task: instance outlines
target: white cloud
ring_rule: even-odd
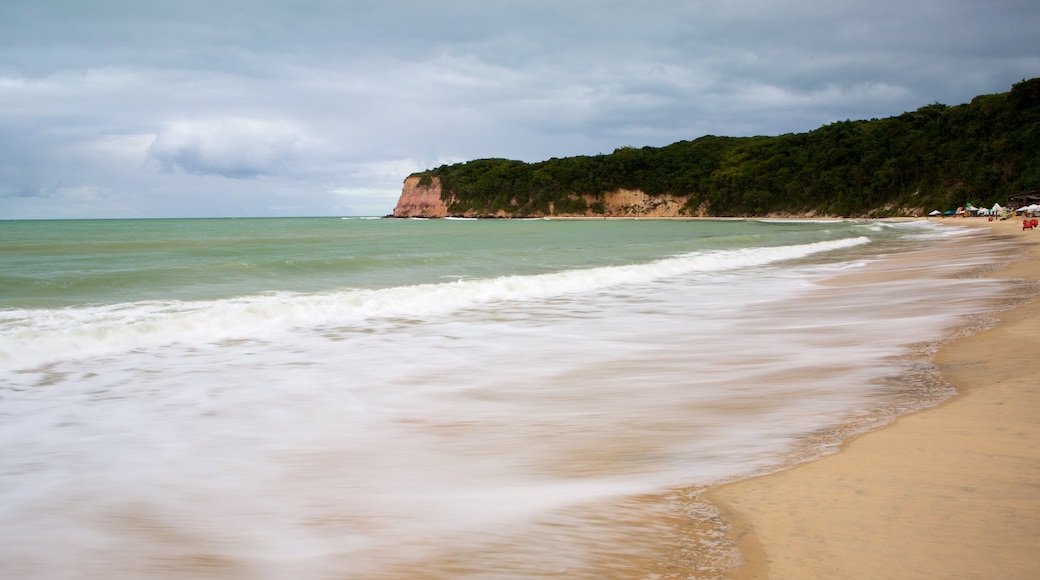
[[[286,172],[295,164],[309,138],[290,122],[231,117],[218,119],[194,120],[181,120],[168,123],[156,136],[148,151],[149,157],[158,163],[164,171],[177,171],[199,175],[219,175],[230,178],[249,178]]]

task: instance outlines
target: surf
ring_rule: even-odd
[[[379,289],[346,289],[326,293],[306,294],[287,292],[268,293],[211,301],[150,301],[53,309],[0,309],[0,362],[13,369],[24,369],[62,360],[73,360],[174,344],[209,344],[227,340],[262,339],[301,327],[363,325],[378,319],[410,318],[419,319],[447,315],[493,303],[544,300],[565,295],[595,292],[626,284],[637,284],[694,273],[706,274],[762,266],[870,243],[866,236],[797,245],[693,252],[644,264],[599,267],[525,276],[503,276],[490,279],[459,279],[453,282],[411,285]]]

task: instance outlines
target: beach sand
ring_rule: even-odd
[[[745,562],[733,574],[734,579],[757,579],[1034,578],[1040,574],[1040,363],[1040,301],[1034,300],[994,315],[1000,322],[993,328],[947,343],[935,356],[942,377],[957,389],[958,395],[937,407],[899,418],[892,425],[848,441],[839,452],[788,470],[720,487],[707,495],[729,522]],[[1040,280],[1040,230],[1021,231],[1021,218],[1002,222],[974,218],[950,223],[990,228],[998,235],[1019,236],[1026,249],[1025,257],[990,275],[1031,280]]]

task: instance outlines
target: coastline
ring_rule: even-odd
[[[838,452],[787,470],[725,485],[704,494],[730,524],[729,537],[738,545],[744,562],[731,574],[735,579],[1030,577],[1040,565],[1040,431],[1040,368],[1021,362],[1040,353],[1040,301],[1034,295],[1028,302],[989,316],[999,321],[995,327],[945,343],[934,358],[940,374],[959,393],[941,405],[901,417],[888,426],[847,441]],[[1024,249],[1023,257],[988,275],[1040,282],[1040,233],[1021,230],[1021,219],[996,222],[957,219],[955,224],[989,228],[997,236],[1016,236]]]

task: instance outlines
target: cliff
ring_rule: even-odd
[[[424,218],[463,217],[665,217],[675,217],[688,214],[683,213],[683,207],[687,200],[685,196],[674,196],[666,195],[654,197],[638,190],[621,189],[607,193],[601,199],[594,196],[583,196],[582,199],[587,207],[602,201],[601,211],[595,212],[589,210],[582,212],[557,212],[551,203],[548,211],[536,211],[518,216],[500,210],[491,215],[474,211],[451,212],[448,207],[451,199],[446,202],[442,197],[443,188],[439,178],[432,176],[424,186],[421,176],[414,175],[406,178],[398,201],[393,212],[393,217],[400,218],[420,217]]]
[[[664,195],[653,197],[640,190],[621,189],[603,194],[603,214],[598,214],[607,217],[674,217],[685,215],[682,210],[687,200],[687,196],[680,196]],[[591,196],[586,196],[586,201],[591,205],[598,200]],[[594,215],[590,213],[580,215]]]
[[[393,212],[393,217],[405,218],[409,217],[442,218],[448,215],[447,205],[441,200],[442,187],[439,179],[434,177],[428,185],[421,184],[421,176],[411,176],[405,179],[402,193]]]

